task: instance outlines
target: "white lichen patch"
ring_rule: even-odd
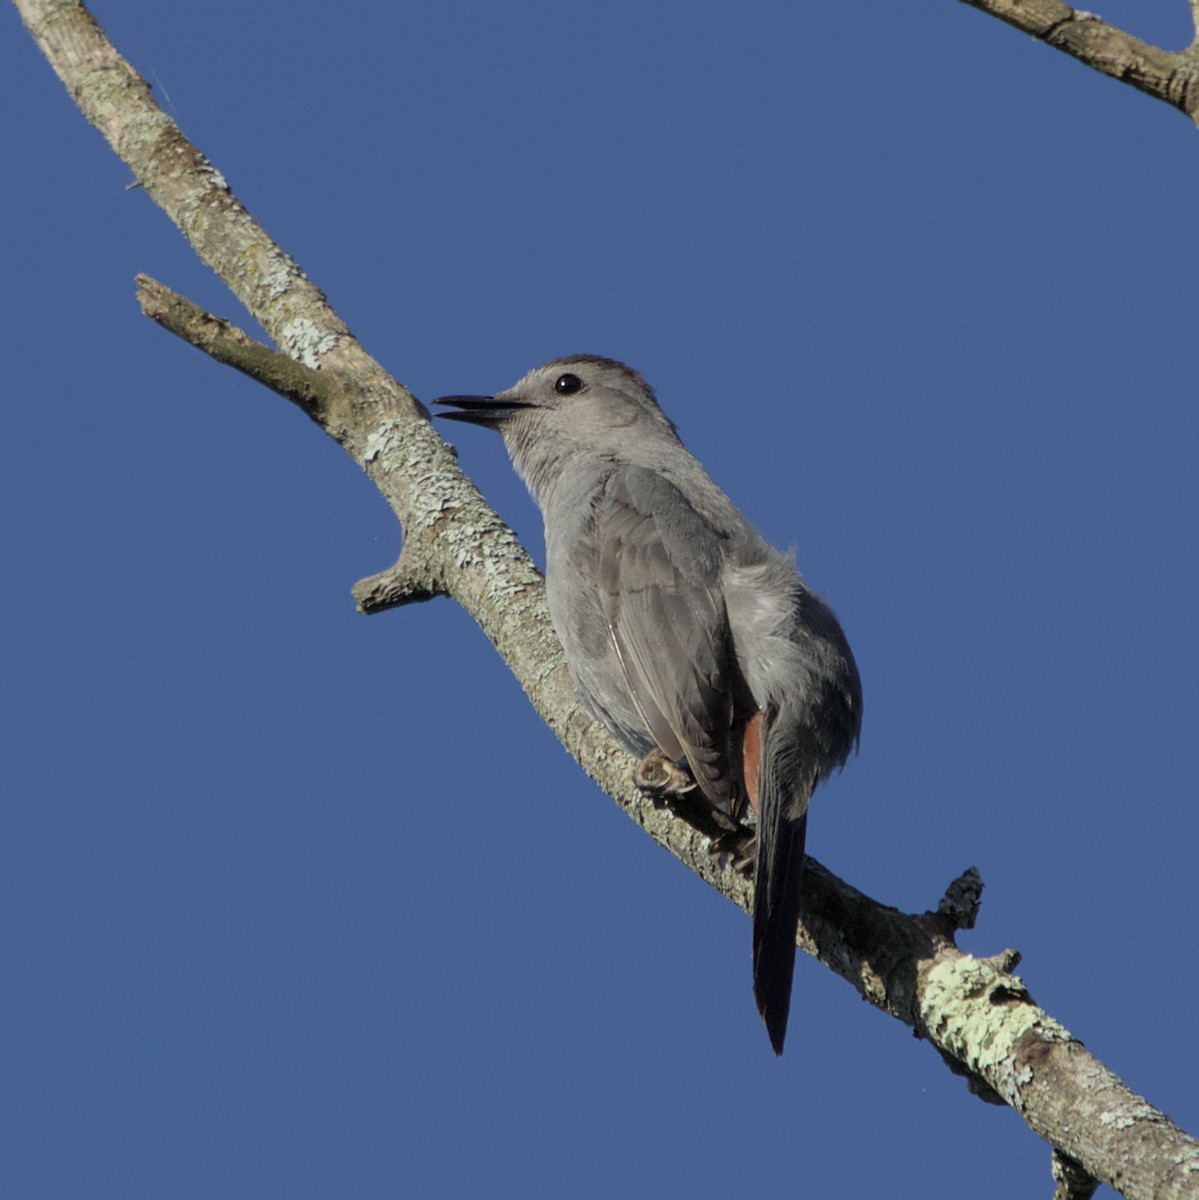
[[[1141,1121],[1162,1119],[1162,1115],[1140,1096],[1132,1095],[1128,1102],[1098,1115],[1100,1126],[1118,1129],[1128,1128]]]
[[[265,258],[267,268],[261,283],[266,288],[269,298],[276,301],[287,292],[297,280],[306,278],[290,256],[276,250]]]
[[[333,348],[336,342],[336,335],[328,331],[316,322],[308,318],[295,318],[284,325],[280,332],[280,343],[285,352],[290,357],[313,369],[319,368],[321,357]]]
[[[364,463],[372,463],[382,455],[384,456],[388,453],[390,440],[389,429],[371,431],[363,445],[362,458]]]
[[[1019,978],[1000,972],[995,966],[968,955],[941,961],[930,970],[922,996],[921,1017],[926,1026],[947,1049],[996,1088],[1006,1101],[1019,1109],[1019,1089],[1031,1079],[1027,1065],[1019,1066],[1014,1051],[1021,1038],[1033,1031],[1043,1040],[1066,1042],[1072,1040],[1069,1032],[1034,1003]]]

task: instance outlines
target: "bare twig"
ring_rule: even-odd
[[[137,280],[139,301],[143,314],[216,360],[236,369],[297,404],[321,426],[327,424],[328,413],[338,404],[345,402],[339,377],[333,373],[322,373],[261,344],[223,318],[216,317],[146,275],[138,275]]]

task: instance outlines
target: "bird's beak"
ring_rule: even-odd
[[[507,420],[534,406],[501,394],[496,396],[463,396],[455,395],[440,397],[433,402],[438,405],[453,405],[458,411],[437,412],[436,417],[471,423],[498,430]]]

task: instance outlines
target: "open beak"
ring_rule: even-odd
[[[446,411],[435,413],[437,417],[470,423],[498,430],[505,422],[533,405],[503,396],[460,396],[453,395],[437,398],[433,403],[440,405],[453,405],[457,411]]]

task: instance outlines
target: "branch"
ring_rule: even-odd
[[[1098,1182],[1081,1169],[1073,1160],[1055,1150],[1052,1159],[1052,1175],[1055,1185],[1053,1200],[1090,1200],[1098,1186]]]
[[[1138,39],[1089,12],[1072,8],[1059,0],[961,0],[967,4],[1012,25],[1102,73],[1122,81],[1173,106],[1199,125],[1199,40],[1180,52],[1166,51]],[[1192,15],[1199,30],[1199,0],[1189,0]]]
[[[323,428],[328,424],[329,414],[340,404],[347,403],[346,390],[336,374],[322,373],[266,347],[227,321],[207,312],[146,275],[136,276],[139,301],[143,314],[222,364],[231,366],[295,403]]]
[[[146,84],[119,56],[79,0],[14,0],[29,29],[79,105],[189,241],[285,352],[280,354],[145,277],[138,279],[143,309],[167,329],[295,402],[337,442],[380,488],[404,526],[404,549],[396,566],[358,585],[355,595],[365,612],[445,592],[463,605],[495,644],[547,724],[592,778],[659,844],[742,909],[749,907],[752,884],[737,864],[744,856],[699,818],[653,804],[632,784],[633,759],[580,707],[546,610],[542,579],[524,549],[457,466],[455,453],[431,430],[424,407],[365,353],[319,291],[255,223],[222,178],[155,103]],[[1135,1198],[1199,1195],[1199,1145],[1132,1092],[1034,1002],[1022,982],[1010,974],[1018,957],[1010,951],[987,961],[964,954],[954,945],[954,933],[973,924],[982,883],[973,869],[953,883],[936,910],[909,916],[874,901],[809,859],[798,944],[856,987],[861,995],[929,1040],[982,1096],[1011,1104],[1036,1132],[1087,1173]]]

